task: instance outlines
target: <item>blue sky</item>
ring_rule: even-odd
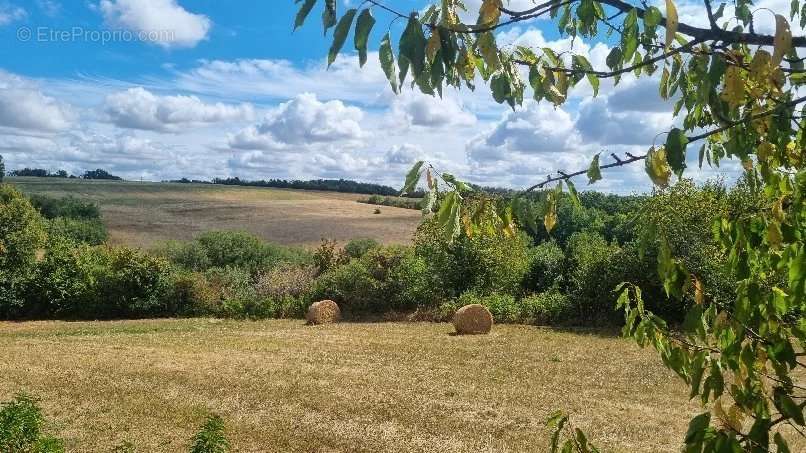
[[[0,105],[0,151],[10,169],[32,166],[76,172],[101,167],[131,179],[209,178],[216,176],[239,176],[243,178],[350,178],[396,185],[414,160],[424,158],[477,183],[520,187],[543,178],[548,171],[584,168],[596,152],[644,152],[657,134],[672,127],[671,106],[659,99],[655,79],[638,80],[628,77],[616,88],[606,81],[596,99],[584,82],[561,108],[530,102],[514,111],[494,103],[484,86],[475,92],[448,90],[441,101],[408,90],[398,97],[390,92],[373,52],[365,69],[358,69],[356,54],[348,50],[328,71],[324,65],[330,38],[323,38],[318,5],[303,28],[291,34],[297,6],[290,0],[0,0]],[[498,42],[572,50],[572,40],[560,38],[553,23],[541,19],[499,33]],[[618,192],[647,191],[651,186],[640,167],[610,172],[596,188]],[[608,44],[574,42],[573,50],[587,55],[595,66],[603,66]],[[698,4],[680,3],[681,18],[697,23],[703,19]],[[406,12],[426,6],[424,0],[390,0],[386,3]],[[371,51],[393,17],[377,10],[377,21]],[[715,176],[716,170],[691,173],[697,180]],[[533,4],[533,0],[512,0],[511,6],[524,8]],[[358,0],[339,0],[339,8],[357,4]],[[470,8],[478,8],[479,0],[466,0]],[[784,0],[763,0],[775,7]],[[112,42],[97,42],[105,36]]]

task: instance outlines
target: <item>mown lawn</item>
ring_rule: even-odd
[[[178,451],[210,410],[225,417],[235,451],[544,451],[549,435],[542,422],[556,408],[573,413],[573,422],[609,451],[676,451],[695,405],[686,403],[685,389],[650,350],[642,350],[628,341],[601,332],[559,331],[523,326],[497,326],[490,336],[453,337],[449,324],[415,323],[348,323],[324,327],[306,327],[298,320],[249,322],[196,319],[145,321],[0,323],[0,399],[5,400],[22,390],[41,398],[52,432],[68,439],[68,451],[105,451],[127,439],[143,451]]]

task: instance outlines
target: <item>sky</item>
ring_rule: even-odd
[[[400,96],[392,94],[377,60],[379,36],[391,27],[394,37],[403,22],[377,10],[368,64],[361,70],[349,39],[342,54],[328,70],[325,62],[331,36],[323,37],[318,4],[305,26],[291,33],[297,6],[292,0],[0,0],[0,126],[0,151],[9,170],[25,167],[63,169],[75,174],[100,167],[128,179],[158,180],[239,176],[243,179],[282,179],[343,178],[400,186],[407,169],[417,160],[426,159],[440,169],[479,184],[519,188],[541,181],[549,171],[585,169],[596,152],[603,152],[602,163],[610,162],[609,153],[643,153],[675,124],[671,104],[659,99],[657,78],[625,77],[617,87],[605,80],[597,98],[583,81],[562,107],[528,101],[514,110],[496,103],[481,82],[476,91],[447,89],[443,99],[427,96],[406,88]],[[595,67],[604,67],[609,42],[584,43],[560,37],[550,20],[536,20],[503,30],[497,37],[499,44],[543,46],[586,54]],[[641,164],[610,171],[592,188],[619,193],[646,192],[652,188]],[[700,180],[737,174],[733,163],[718,169],[696,169],[696,148],[691,150],[688,176]],[[681,21],[703,26],[701,3],[679,3]],[[430,3],[424,0],[386,0],[389,5],[403,11],[419,10]],[[756,5],[789,11],[787,0],[763,0]],[[761,11],[756,30],[764,31],[773,21]],[[510,0],[513,9],[530,7],[534,0]],[[340,11],[361,3],[357,0],[337,0]],[[475,12],[482,0],[465,0]],[[587,183],[580,179],[576,187],[584,189]],[[795,36],[804,31],[794,26]]]

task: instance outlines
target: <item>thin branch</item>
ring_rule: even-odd
[[[806,101],[806,96],[804,96],[778,105],[771,109],[754,115],[750,115],[737,121],[730,122],[726,125],[719,128],[696,135],[687,137],[689,142],[698,141],[723,132],[741,124],[747,123],[767,116],[772,115],[786,107],[793,107]],[[559,181],[564,181],[587,173],[587,169],[571,173],[554,176],[548,175],[546,180],[529,187],[522,192],[525,194],[544,187],[548,184]],[[636,156],[628,153],[628,158],[624,160],[617,160],[616,162],[600,166],[599,169],[605,169],[623,166],[646,159],[647,154]]]
[[[704,0],[705,5],[707,13],[711,27],[712,30],[716,30],[720,29],[716,22],[712,9],[711,1],[709,0]]]

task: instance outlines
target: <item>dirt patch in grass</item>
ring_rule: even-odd
[[[545,451],[549,437],[542,421],[553,411],[561,408],[606,451],[677,451],[689,418],[699,408],[687,402],[685,387],[661,364],[654,351],[638,349],[633,343],[604,333],[559,331],[531,327],[498,325],[488,336],[451,336],[451,324],[413,323],[341,324],[306,328],[302,320],[243,322],[200,319],[95,323],[0,323],[0,398],[6,400],[21,389],[39,397],[55,432],[67,438],[69,451],[110,451],[110,447],[128,439],[142,451],[173,451],[183,447],[209,410],[224,416],[236,451],[454,451]]]
[[[9,178],[11,182],[27,194],[43,194],[57,197],[71,195],[95,201],[100,205],[104,220],[109,229],[111,243],[143,247],[149,247],[166,240],[188,240],[203,232],[213,230],[246,230],[272,242],[290,245],[315,246],[323,237],[343,242],[358,237],[369,237],[384,243],[408,243],[421,218],[419,211],[384,206],[380,215],[373,214],[376,207],[356,202],[366,195],[308,191],[195,184],[62,180],[51,178]]]

